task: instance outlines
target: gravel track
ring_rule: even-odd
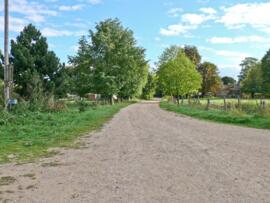
[[[85,136],[80,141],[86,145],[79,149],[60,150],[61,154],[32,163],[21,165],[10,164],[0,166],[0,177],[9,176],[16,178],[15,182],[6,186],[0,186],[0,201],[21,202],[55,203],[76,202],[158,202],[196,202],[200,203],[217,202],[270,202],[270,131],[246,128],[201,121],[162,110],[158,107],[158,103],[142,103],[132,105],[122,110],[100,131]]]

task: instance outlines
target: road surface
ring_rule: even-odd
[[[86,136],[80,140],[86,145],[79,149],[73,149],[61,150],[61,154],[51,158],[43,159],[39,162],[21,165],[8,164],[0,166],[0,176],[10,176],[16,179],[15,183],[5,186],[0,186],[0,197],[2,201],[13,202],[47,202],[59,203],[74,202],[165,202],[196,202],[200,203],[219,202],[270,202],[270,131],[238,127],[197,120],[161,110],[156,103],[142,103],[132,105],[120,111],[101,131]]]

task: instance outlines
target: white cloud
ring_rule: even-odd
[[[228,69],[237,70],[241,70],[241,66],[240,68],[239,64],[219,64],[218,67],[220,69]]]
[[[187,13],[189,14],[184,14],[182,17],[182,21],[189,24],[194,25],[199,25],[206,21],[207,21],[208,17],[207,19],[207,16],[199,14],[191,14]]]
[[[94,5],[96,5],[102,3],[102,0],[77,0],[80,2],[88,3]]]
[[[47,37],[61,37],[78,36],[82,36],[84,33],[84,31],[78,31],[74,32],[67,30],[60,30],[52,28],[45,28],[41,30],[42,34]]]
[[[203,51],[207,52],[209,56],[213,57],[213,55],[215,55],[222,58],[223,63],[222,64],[218,63],[221,62],[218,60],[217,62],[218,68],[223,69],[229,70],[235,73],[235,75],[237,71],[238,73],[241,68],[239,64],[240,64],[243,59],[250,56],[250,54],[243,52],[227,50],[220,50],[214,49],[209,47],[199,46],[199,51]]]
[[[174,24],[170,25],[166,28],[161,28],[160,30],[160,34],[166,36],[178,36],[181,34],[187,33],[190,30],[194,30],[198,28],[199,26],[207,21],[212,20],[216,18],[215,14],[213,12],[209,11],[209,7],[206,13],[204,8],[203,11],[204,12],[199,14],[193,13],[187,13],[182,15],[181,18],[181,22],[177,24]]]
[[[17,18],[10,16],[10,20],[9,31],[14,32],[18,32],[22,31],[24,27],[28,24],[28,21],[25,20],[20,18]],[[3,25],[4,25],[4,17],[2,16],[0,16],[0,24]],[[3,32],[4,30],[4,26],[0,26],[0,31]]]
[[[23,15],[25,19],[27,19],[33,22],[38,23],[45,22],[46,19],[44,18],[47,16],[56,16],[57,14],[57,12],[48,8],[47,6],[37,2],[24,0],[11,0],[10,3],[10,9],[11,13],[17,13]],[[0,9],[2,12],[3,10],[3,4],[1,4]]]
[[[61,11],[76,11],[80,10],[85,6],[82,4],[78,4],[76,5],[68,6],[64,5],[60,6],[59,9]]]
[[[214,9],[209,7],[207,8],[201,8],[200,11],[207,14],[212,15],[216,14],[218,12]]]
[[[224,15],[217,21],[223,23],[226,27],[231,29],[234,28],[239,28],[247,26],[250,26],[256,29],[260,30],[264,32],[270,33],[270,28],[269,30],[270,22],[270,17],[269,13],[270,7],[270,2],[265,2],[267,3],[253,3],[237,4],[233,6],[229,7],[225,7],[223,8],[224,12]]]
[[[183,12],[183,9],[181,8],[173,8],[168,11],[168,15],[171,17],[179,17],[181,12]]]
[[[187,26],[180,24],[169,25],[165,30],[165,28],[161,28],[160,30],[160,34],[166,36],[179,36],[179,35],[187,32],[187,31],[196,28],[193,26]]]
[[[241,36],[232,38],[230,37],[213,37],[207,40],[209,42],[215,44],[225,44],[242,43],[254,42],[257,43],[263,43],[270,42],[270,39],[265,37],[254,35],[250,36]]]
[[[219,51],[215,51],[215,52],[218,56],[227,57],[231,59],[232,60],[237,59],[237,62],[240,58],[240,60],[244,59],[244,58],[249,56],[249,54],[241,52],[234,51],[220,50]]]

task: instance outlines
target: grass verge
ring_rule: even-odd
[[[31,161],[39,157],[46,157],[54,154],[48,151],[49,148],[60,147],[70,147],[74,144],[74,140],[85,133],[99,128],[122,108],[128,106],[127,102],[122,104],[116,104],[112,106],[100,106],[94,109],[87,109],[83,112],[79,112],[77,107],[70,107],[67,111],[54,113],[44,112],[28,112],[24,114],[14,115],[11,118],[9,123],[5,125],[0,125],[0,164],[1,164],[13,161],[19,162],[26,162]]]
[[[186,115],[197,118],[202,119],[218,122],[222,123],[238,125],[248,127],[263,129],[270,129],[270,118],[267,116],[263,116],[255,114],[248,114],[243,112],[235,111],[212,110],[208,110],[208,111],[194,107],[193,107],[186,105],[182,105],[178,106],[178,105],[166,102],[161,102],[160,105],[161,108],[166,110],[175,112],[181,114]]]

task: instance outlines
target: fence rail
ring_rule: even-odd
[[[212,109],[229,111],[236,110],[243,111],[249,113],[270,113],[270,100],[268,99],[243,99],[239,98],[235,99],[226,99],[228,98],[218,99],[214,98],[212,99],[210,98],[206,99],[192,98],[194,99],[186,100],[188,99],[182,100],[181,105],[186,105],[206,110],[210,110]],[[173,101],[175,100],[170,100]]]

